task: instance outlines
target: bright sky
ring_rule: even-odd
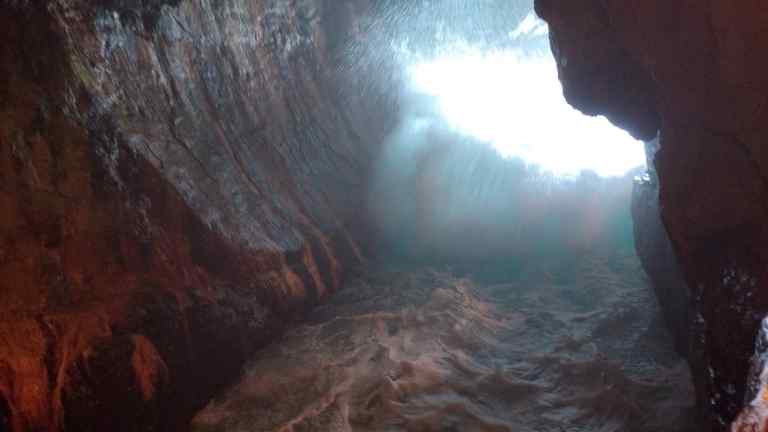
[[[436,97],[441,111],[447,122],[459,132],[490,142],[504,157],[517,157],[560,175],[577,175],[582,169],[591,169],[604,176],[622,175],[630,169],[645,163],[644,149],[642,143],[633,139],[628,133],[612,125],[605,118],[585,116],[568,105],[564,99],[554,60],[551,55],[530,56],[521,51],[506,50],[481,52],[468,47],[462,47],[442,56],[411,66],[410,73],[415,90]],[[546,34],[546,24],[531,14],[510,35],[511,39]]]

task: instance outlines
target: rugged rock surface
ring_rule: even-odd
[[[689,312],[691,307],[690,292],[681,272],[678,261],[660,216],[658,179],[654,170],[651,167],[646,175],[637,177],[634,184],[631,208],[636,251],[659,302],[664,319],[674,338],[676,349],[682,356],[687,357],[689,348],[690,316]],[[658,141],[653,140],[646,147],[650,156],[656,154]]]
[[[732,432],[744,432],[765,431],[768,426],[768,319],[763,319],[760,330],[755,342],[755,351],[753,357],[749,376],[747,394],[745,400],[746,404],[745,408],[730,428]]]
[[[661,214],[689,286],[693,302],[690,358],[699,400],[713,430],[724,430],[739,412],[745,393],[749,362],[760,321],[768,310],[766,256],[768,209],[766,205],[768,161],[764,143],[768,137],[768,64],[761,55],[768,46],[768,11],[761,2],[650,0],[536,0],[537,11],[550,25],[552,45],[568,102],[590,114],[602,114],[640,138],[650,138],[660,129],[661,147],[654,161],[659,177]]]
[[[362,105],[362,98],[342,97],[333,72],[342,41],[358,34],[356,18],[367,6],[365,1],[106,1],[54,0],[41,3],[11,0],[0,7],[0,77],[0,314],[0,430],[31,431],[175,430],[219,387],[238,373],[241,363],[289,318],[339,287],[345,266],[360,260],[358,245],[351,238],[353,217],[362,204],[370,155],[390,120],[385,105]]]

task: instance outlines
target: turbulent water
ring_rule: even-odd
[[[508,283],[483,283],[432,269],[407,270],[370,269],[351,279],[345,290],[249,363],[240,381],[196,416],[193,431],[547,431],[691,431],[692,391],[684,362],[672,351],[670,340],[659,321],[656,305],[634,256],[585,256],[572,263],[529,269]]]

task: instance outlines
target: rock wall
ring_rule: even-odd
[[[319,301],[339,286],[345,269],[363,258],[352,233],[362,228],[355,217],[365,198],[365,176],[377,144],[393,120],[388,108],[338,90],[343,76],[335,73],[344,40],[361,36],[357,19],[369,5],[364,1],[51,0],[44,3],[12,0],[1,6],[0,80],[0,429],[21,432],[65,430],[81,431],[176,430],[222,385],[238,375],[241,363],[298,312]]]
[[[682,0],[536,0],[536,10],[551,26],[551,42],[568,102],[588,114],[604,114],[612,121],[642,139],[652,138],[660,130],[660,149],[654,160],[660,183],[659,198],[661,214],[692,295],[693,305],[691,310],[690,357],[700,405],[712,430],[724,430],[740,410],[745,394],[749,362],[760,321],[768,310],[767,232],[768,154],[764,149],[768,130],[768,63],[761,54],[768,48],[768,11],[761,2],[716,0],[701,2]]]
[[[632,193],[631,210],[636,251],[660,305],[664,320],[674,339],[676,351],[683,357],[688,357],[690,341],[690,310],[691,306],[690,291],[681,272],[677,257],[661,219],[659,204],[659,190],[658,177],[651,165],[646,175],[636,177]],[[645,146],[651,159],[658,150],[658,140],[653,140]]]

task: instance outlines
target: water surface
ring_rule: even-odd
[[[602,253],[575,258],[568,264],[529,266],[514,280],[503,283],[480,282],[432,269],[366,269],[350,279],[345,290],[274,344],[260,353],[247,367],[242,379],[197,415],[192,428],[195,432],[318,431],[553,431],[609,432],[614,431],[692,431],[692,390],[686,364],[672,351],[672,343],[660,321],[656,305],[635,256]]]

